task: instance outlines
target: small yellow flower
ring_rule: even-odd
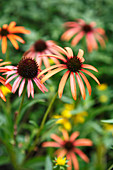
[[[1,87],[0,85],[0,88],[2,91],[4,95],[4,96],[8,96],[6,95],[12,92],[7,88],[7,87],[2,85]]]
[[[102,103],[106,103],[108,100],[108,96],[104,95],[102,95],[99,97],[99,101]]]
[[[104,128],[105,130],[113,132],[113,124],[104,123]]]
[[[84,123],[86,115],[87,116],[88,116],[88,112],[84,111],[83,111],[79,113],[78,114],[73,116],[73,120],[75,124]]]
[[[62,158],[64,157],[58,157],[56,160],[56,165],[57,165],[61,166],[66,164],[66,157]]]
[[[70,111],[74,109],[74,104],[66,104],[64,105],[65,109],[70,110]]]
[[[68,118],[67,119],[72,117],[72,115],[70,111],[68,110],[63,110],[61,113],[62,117]]]
[[[100,84],[102,85],[98,85],[97,88],[99,91],[103,91],[107,89],[108,87],[108,85],[106,84]]]

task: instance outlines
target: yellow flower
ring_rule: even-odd
[[[66,157],[62,158],[64,157],[58,157],[56,160],[56,165],[60,165],[61,166],[66,164]]]
[[[113,132],[113,124],[104,123],[104,128],[105,130]]]
[[[74,104],[66,104],[64,105],[65,109],[70,110],[70,111],[74,109]]]
[[[100,84],[102,85],[98,85],[97,88],[99,91],[103,91],[107,89],[108,87],[108,85],[106,84]]]
[[[88,112],[84,111],[83,111],[79,113],[78,114],[73,116],[73,120],[75,124],[82,123],[84,123],[86,115],[87,116],[88,116]]]
[[[67,118],[67,119],[72,117],[71,112],[68,110],[63,110],[61,113],[62,117]]]
[[[99,97],[99,101],[102,103],[106,103],[108,100],[108,96],[104,95],[102,95]]]
[[[5,97],[6,96],[7,96],[8,93],[12,93],[11,92],[6,86],[1,85],[0,88],[2,91]]]

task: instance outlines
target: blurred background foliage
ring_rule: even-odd
[[[72,48],[76,55],[80,47],[85,51],[84,57],[86,62],[96,67],[99,72],[95,74],[103,85],[99,88],[94,81],[94,80],[88,77],[92,87],[92,94],[89,98],[88,92],[85,102],[79,95],[79,89],[77,90],[78,94],[77,102],[72,99],[71,92],[66,90],[70,88],[68,80],[65,88],[63,96],[61,99],[57,99],[49,115],[48,120],[42,132],[39,143],[31,156],[27,158],[20,170],[37,170],[35,169],[44,170],[52,170],[52,163],[54,148],[45,149],[41,148],[41,141],[50,140],[50,134],[53,133],[61,134],[58,128],[65,127],[70,133],[79,129],[81,138],[88,138],[92,140],[94,144],[92,148],[87,148],[83,149],[90,159],[90,163],[86,164],[78,157],[81,170],[87,169],[88,170],[107,170],[113,163],[113,152],[112,148],[113,138],[113,124],[101,122],[101,120],[112,119],[113,115],[113,61],[113,1],[111,0],[100,0],[96,1],[92,0],[29,0],[18,0],[20,1],[10,0],[5,1],[0,0],[0,26],[6,23],[8,24],[12,21],[16,21],[17,25],[21,25],[32,32],[30,35],[22,35],[26,42],[24,45],[19,43],[20,48],[17,52],[13,47],[9,41],[8,44],[8,48],[10,59],[13,65],[17,65],[25,51],[29,49],[30,45],[39,39],[50,40],[54,40],[59,45],[63,47],[67,46],[71,47],[70,42],[63,42],[60,38],[65,29],[63,27],[63,23],[69,21],[73,21],[78,18],[82,18],[87,22],[95,21],[97,23],[97,27],[101,27],[105,29],[108,39],[106,42],[106,48],[102,49],[99,45],[98,51],[93,51],[90,55],[87,51],[84,39],[75,47]],[[43,94],[35,89],[35,95],[34,99],[29,99],[25,98],[24,105],[18,123],[17,147],[14,146],[13,130],[14,122],[14,116],[16,109],[17,111],[22,97],[19,98],[17,93],[13,94],[10,93],[6,95],[7,101],[6,103],[0,100],[0,140],[1,144],[0,151],[0,169],[9,170],[15,169],[14,162],[21,164],[25,158],[28,150],[36,134],[45,111],[51,99],[58,87],[58,84],[62,74],[61,72],[48,80],[46,85],[49,91],[48,93]],[[5,59],[5,55],[3,55],[0,48],[0,58]],[[67,103],[69,107],[65,107]],[[73,106],[71,110],[69,106]],[[60,123],[58,121],[60,117]]]

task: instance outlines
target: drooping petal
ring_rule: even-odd
[[[74,74],[72,71],[70,75],[70,80],[71,92],[74,99],[75,101],[76,99],[76,95],[77,97],[76,92],[76,84]]]
[[[7,79],[5,84],[7,84],[8,83],[16,77],[18,76],[18,74],[14,74],[14,75]]]
[[[70,141],[73,142],[79,135],[80,134],[79,131],[76,131],[75,133],[74,131],[70,137]]]
[[[82,80],[78,73],[74,73],[76,74],[76,76],[78,83],[81,93],[83,99],[85,100],[86,95],[85,92],[85,88]]]
[[[97,50],[98,48],[98,46],[94,36],[93,33],[89,32],[91,33],[87,33],[88,40],[90,44],[92,44],[93,49]]]
[[[68,141],[69,139],[69,137],[68,132],[64,129],[62,129],[62,133],[65,141]]]
[[[62,149],[61,152],[60,151],[58,155],[57,153],[57,157],[64,157],[66,155],[67,151],[66,149]]]
[[[98,34],[95,33],[95,36],[96,38],[99,42],[101,46],[105,48],[106,45],[104,40],[103,37],[102,37]]]
[[[22,80],[24,81],[22,81],[20,86],[19,89],[19,95],[20,97],[22,93],[24,88],[25,83],[25,79]]]
[[[6,36],[8,37],[12,44],[15,48],[15,49],[19,49],[19,47],[17,41],[10,35]]]
[[[65,143],[64,142],[60,137],[55,134],[52,134],[51,137],[52,139],[61,144]]]
[[[49,78],[55,74],[67,68],[65,67],[60,67],[62,68],[58,68],[51,71],[44,76],[41,81],[43,83]]]
[[[43,70],[39,73],[37,77],[39,78],[41,76],[45,73],[57,67],[61,67],[66,65],[63,64],[57,64],[59,65],[54,65],[49,68],[47,68]]]
[[[42,147],[61,147],[61,145],[59,143],[55,142],[44,142],[42,145]]]
[[[96,77],[90,72],[86,70],[82,69],[80,70],[82,71],[90,76],[99,84],[100,84],[100,83]]]
[[[67,167],[67,170],[72,170],[72,163],[70,154],[67,154],[66,157],[68,161],[68,163],[67,163],[69,167]]]
[[[74,170],[79,170],[79,165],[76,155],[72,152],[70,153],[72,161],[74,166]]]
[[[74,148],[74,152],[76,152],[84,161],[88,163],[89,161],[89,159],[86,154],[83,153],[80,149],[76,148]]]
[[[88,80],[85,75],[81,72],[79,72],[86,84],[89,94],[90,96],[91,94],[91,86]]]
[[[86,40],[87,48],[89,52],[92,52],[93,48],[92,43],[90,43],[89,34],[86,34]]]
[[[76,35],[73,39],[71,43],[72,46],[74,46],[83,38],[84,34],[84,32],[82,31]]]
[[[0,90],[0,96],[2,99],[2,100],[6,102],[6,99],[1,89]]]
[[[34,98],[34,89],[33,84],[31,79],[30,82],[30,90],[32,98]]]
[[[67,72],[63,75],[59,84],[58,93],[60,99],[62,96],[62,95],[64,88],[66,82],[69,74],[71,72],[69,71],[65,71]]]
[[[2,39],[2,53],[5,54],[6,53],[7,45],[7,37],[3,36]]]
[[[72,28],[64,32],[62,36],[61,35],[61,40],[65,40],[68,41],[77,33],[81,30],[81,27],[76,27],[78,28]]]
[[[28,79],[27,89],[28,97],[29,99],[30,95],[30,79]]]
[[[84,138],[80,139],[79,139],[74,142],[73,141],[74,146],[92,146],[93,145],[92,141],[88,139],[82,139]]]
[[[20,36],[12,34],[10,34],[13,38],[14,39],[15,39],[22,43],[26,43],[25,42]]]
[[[45,56],[44,58],[44,56],[42,57],[45,67],[48,68],[50,67],[50,63],[49,62],[48,57]]]
[[[12,92],[15,93],[19,85],[21,80],[22,80],[22,77],[19,76],[14,82],[12,88]]]
[[[82,66],[80,67],[90,69],[96,72],[98,72],[98,71],[94,66],[86,64],[82,64]]]

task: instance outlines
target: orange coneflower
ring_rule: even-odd
[[[69,160],[67,164],[70,166],[66,169],[71,170],[72,168],[72,162],[74,166],[74,168],[75,170],[79,170],[79,166],[77,158],[75,154],[75,153],[79,155],[85,162],[89,162],[89,160],[87,156],[78,148],[76,147],[81,146],[92,146],[92,141],[88,139],[82,138],[84,139],[80,139],[74,140],[79,136],[79,132],[77,131],[73,133],[72,133],[70,137],[69,136],[66,130],[62,130],[63,136],[64,139],[61,138],[55,134],[53,134],[52,133],[51,138],[56,141],[55,142],[51,141],[47,142],[45,142],[41,145],[44,147],[57,147],[60,149],[56,150],[55,154],[59,157],[64,157],[66,154],[67,160]]]
[[[86,40],[87,46],[89,52],[92,52],[93,49],[97,50],[98,46],[97,41],[96,43],[96,39],[100,44],[103,47],[105,47],[105,43],[104,39],[106,39],[106,37],[104,29],[100,28],[96,28],[96,23],[94,22],[88,23],[90,24],[85,23],[85,21],[81,19],[79,19],[75,22],[67,22],[63,25],[67,28],[69,28],[66,32],[65,31],[61,37],[62,41],[63,40],[69,41],[75,34],[75,36],[72,41],[71,43],[74,47],[84,36],[86,36]]]
[[[65,74],[63,76],[61,80],[59,85],[58,92],[60,99],[62,96],[63,90],[68,77],[70,74],[70,83],[72,95],[75,101],[76,99],[76,89],[75,76],[76,78],[83,98],[84,100],[86,96],[85,89],[83,82],[81,78],[82,77],[84,81],[85,82],[88,89],[89,95],[91,95],[91,87],[89,82],[86,77],[83,73],[85,73],[92,77],[98,84],[100,84],[98,80],[92,73],[84,69],[90,69],[94,71],[98,72],[96,68],[92,66],[87,64],[83,64],[84,61],[83,54],[84,53],[83,50],[79,49],[78,55],[76,56],[73,55],[73,52],[71,48],[67,47],[65,47],[65,50],[62,48],[58,46],[55,47],[55,48],[62,53],[67,56],[67,60],[63,55],[61,56],[51,55],[53,57],[54,57],[61,60],[62,62],[62,64],[60,64],[54,65],[42,71],[38,76],[39,77],[46,72],[50,70],[51,70],[53,71],[48,72],[42,79],[42,82],[45,82],[48,78],[57,73],[61,71],[66,69],[67,70]],[[50,55],[46,55],[49,56],[51,56]],[[51,69],[55,69],[53,70]]]
[[[20,36],[16,35],[15,34],[15,33],[19,33],[28,34],[30,33],[30,31],[25,29],[23,26],[16,26],[16,22],[14,21],[12,21],[9,25],[5,24],[4,24],[2,28],[0,28],[0,41],[2,38],[2,52],[3,54],[6,53],[7,45],[7,38],[11,41],[12,45],[17,49],[19,49],[19,48],[18,44],[16,40],[17,40],[22,43],[26,43],[25,42]]]
[[[12,63],[10,62],[1,62],[3,63],[0,63],[0,72],[5,72],[10,70],[6,68],[5,67],[1,67],[1,66]],[[0,82],[5,86],[11,91],[12,89],[11,85],[8,83],[9,84],[5,85],[6,80],[2,77],[0,75]],[[6,99],[1,89],[0,90],[0,96],[5,102],[6,100]],[[1,59],[0,59],[0,62],[3,60]]]
[[[48,57],[43,55],[46,54],[51,54],[60,55],[56,49],[54,49],[54,46],[57,45],[53,42],[55,41],[49,40],[45,41],[41,39],[39,40],[38,40],[31,46],[29,50],[24,53],[24,56],[34,58],[32,59],[36,58],[36,60],[40,68],[41,68],[42,62],[42,60],[46,68],[49,67],[50,67],[50,63],[48,58],[46,58]],[[59,64],[59,62],[56,58],[50,57],[53,61],[54,63]]]
[[[21,59],[17,66],[9,66],[12,67],[12,70],[8,71],[5,73],[3,73],[7,75],[7,76],[8,80],[7,78],[6,84],[8,83],[16,77],[18,78],[14,81],[12,88],[12,92],[15,93],[18,87],[19,87],[19,97],[22,93],[26,82],[27,80],[27,89],[28,97],[30,97],[30,93],[33,98],[34,98],[34,89],[32,80],[33,81],[34,81],[37,86],[42,92],[47,91],[48,91],[46,87],[41,83],[39,78],[37,78],[38,74],[39,74],[40,70],[38,67],[38,65],[36,61],[30,58],[25,58],[25,57]],[[20,88],[19,86],[20,82],[21,82]],[[8,78],[10,76],[12,77]]]

